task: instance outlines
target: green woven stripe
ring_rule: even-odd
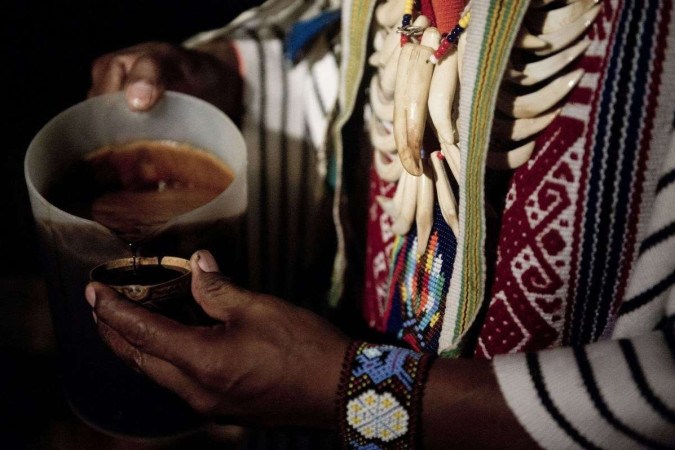
[[[336,180],[342,180],[342,168],[343,155],[342,129],[352,114],[357,96],[365,65],[365,56],[372,14],[376,0],[354,0],[351,5],[351,13],[350,22],[342,24],[342,33],[348,33],[349,51],[346,56],[348,61],[342,63],[346,71],[342,74],[340,87],[342,91],[344,100],[333,130],[332,141],[336,164]],[[331,288],[328,301],[331,307],[336,307],[343,293],[343,282],[346,263],[346,258],[340,222],[335,224],[338,229],[338,247],[333,269]],[[337,182],[334,197],[334,210],[340,207],[342,193],[341,182]]]
[[[348,32],[349,34],[350,52],[346,67],[346,73],[344,89],[346,90],[346,102],[344,106],[344,111],[340,112],[342,117],[351,115],[357,95],[364,68],[366,50],[373,8],[376,2],[375,0],[356,0],[352,2],[351,13],[351,20]]]
[[[469,119],[469,133],[464,194],[465,200],[464,257],[462,266],[459,310],[460,314],[455,325],[453,341],[456,341],[464,335],[473,322],[484,298],[484,205],[483,190],[484,186],[485,162],[498,88],[509,57],[511,48],[517,34],[529,0],[491,0],[489,6],[483,33],[484,38],[481,46],[477,72],[479,77],[474,88],[471,112]]]

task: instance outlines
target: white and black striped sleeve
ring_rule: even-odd
[[[494,361],[494,369],[504,397],[522,425],[542,447],[555,449],[568,448],[673,448],[675,444],[675,357],[668,341],[672,339],[675,322],[671,316],[666,329],[630,339],[605,341],[578,348],[563,348],[534,353],[499,356]]]
[[[670,132],[670,145],[656,182],[654,199],[647,231],[640,245],[637,259],[628,287],[627,295],[619,311],[619,316],[613,332],[613,337],[629,337],[637,334],[646,327],[652,330],[662,320],[669,293],[675,283],[675,132]]]

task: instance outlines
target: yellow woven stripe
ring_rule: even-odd
[[[351,10],[351,21],[349,29],[350,52],[347,64],[345,85],[348,103],[345,106],[345,110],[351,113],[364,68],[365,54],[367,47],[366,43],[369,32],[371,15],[375,0],[353,0]]]
[[[462,280],[459,309],[461,313],[455,325],[453,341],[464,335],[473,322],[484,298],[484,200],[483,195],[486,151],[488,147],[496,97],[503,72],[529,0],[492,0],[490,6],[483,33],[484,38],[477,70],[479,76],[474,89],[471,113],[469,120],[469,143],[465,182],[466,216],[465,221],[464,258],[462,268]]]
[[[340,87],[344,101],[339,112],[332,131],[332,139],[336,170],[336,187],[333,202],[333,213],[336,229],[338,244],[334,263],[329,301],[329,306],[336,307],[343,293],[343,283],[346,260],[344,238],[341,221],[339,214],[342,196],[343,147],[342,136],[342,129],[352,114],[365,65],[365,55],[370,21],[376,0],[353,0],[351,4],[349,24],[343,20],[342,27],[342,33],[348,33],[348,50],[346,54],[347,61],[343,61],[344,73],[341,73],[341,82]]]

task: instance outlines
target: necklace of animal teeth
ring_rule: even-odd
[[[432,64],[436,64],[443,59],[453,45],[457,45],[460,36],[466,29],[470,21],[470,11],[464,14],[450,32],[443,35],[437,48],[433,55],[430,56],[427,62]],[[404,11],[401,22],[401,26],[396,29],[400,34],[401,47],[410,42],[412,37],[423,33],[423,28],[412,25],[413,15],[417,4],[416,0],[406,0],[404,7]]]

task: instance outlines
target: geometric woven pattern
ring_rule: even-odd
[[[356,430],[364,437],[368,439],[377,439],[383,442],[389,442],[404,435],[408,431],[409,417],[406,410],[390,393],[378,394],[373,390],[368,390],[349,402],[347,406],[347,420],[349,425]]]
[[[603,2],[603,11],[590,29],[591,46],[576,66],[584,68],[585,75],[569,97],[560,115],[539,137],[533,158],[513,174],[502,222],[497,263],[489,308],[481,332],[475,355],[488,358],[497,354],[536,350],[564,345],[583,345],[610,335],[613,319],[624,296],[636,245],[637,228],[645,179],[646,164],[656,105],[655,90],[660,83],[665,35],[663,16],[667,3],[654,0],[644,2],[628,1],[619,15],[617,0]],[[634,39],[639,32],[644,38]]]

